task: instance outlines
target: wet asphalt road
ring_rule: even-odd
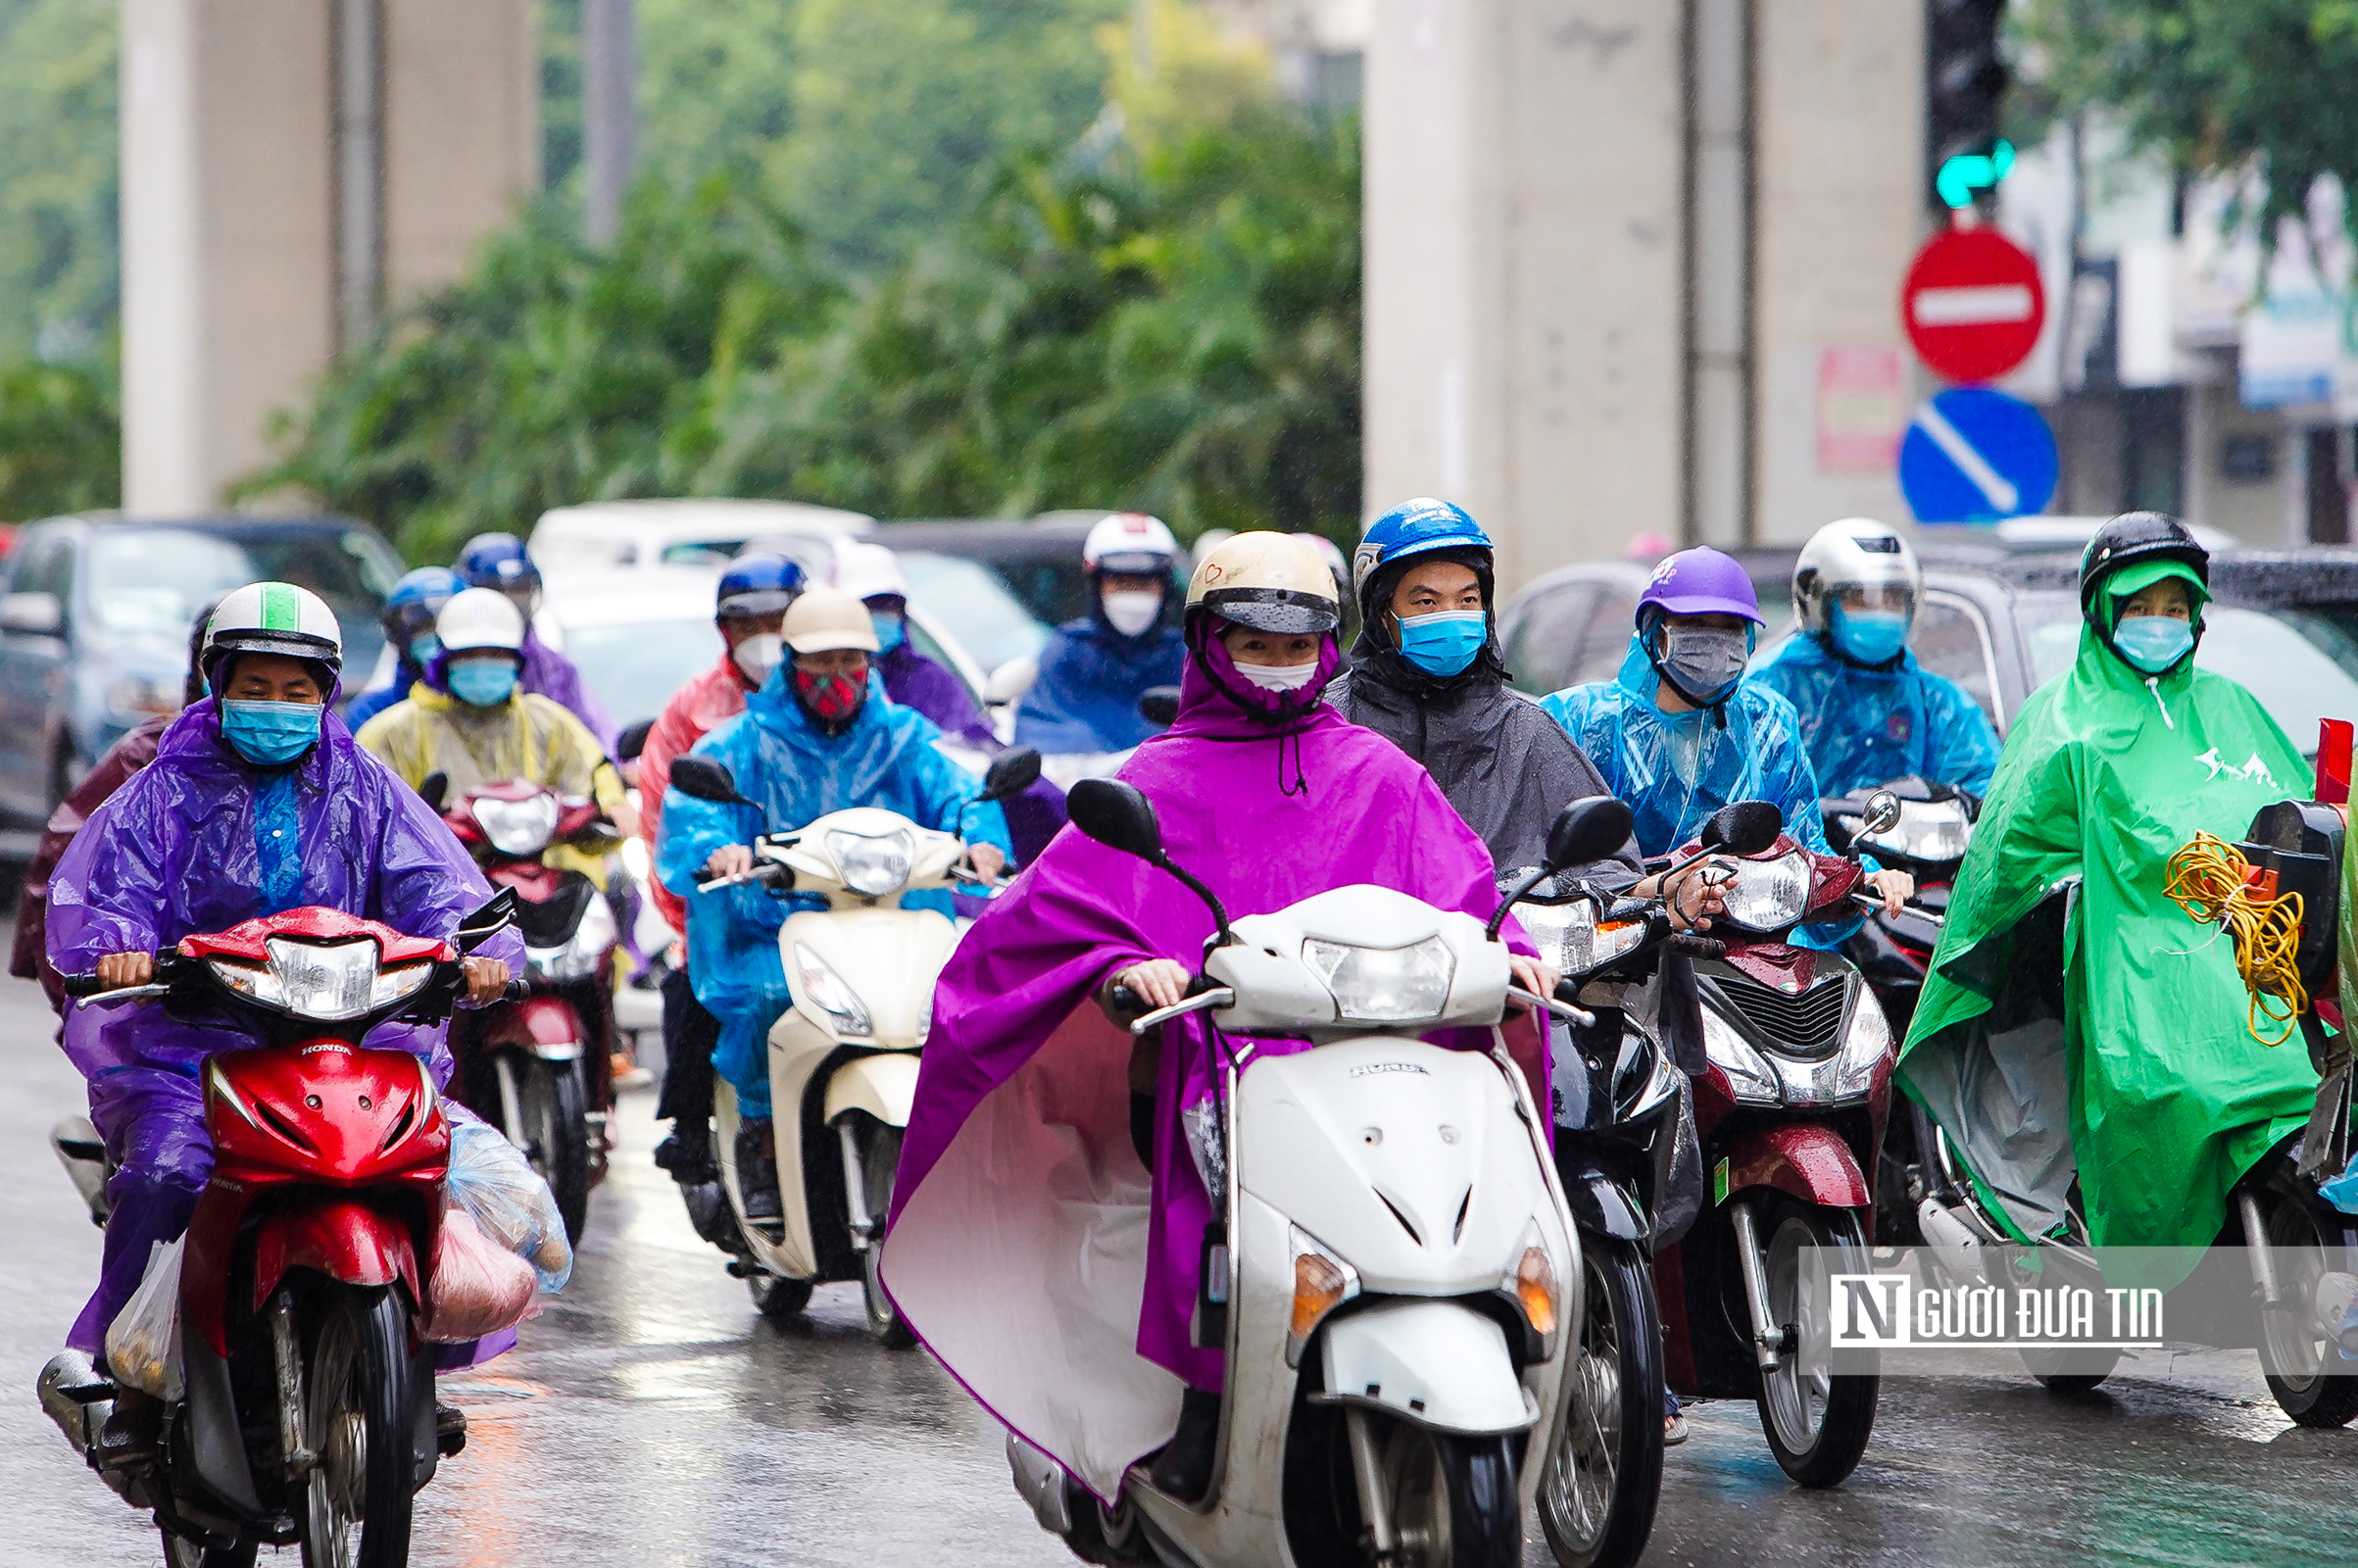
[[[573,1286],[526,1330],[518,1351],[443,1387],[470,1414],[470,1445],[420,1497],[414,1561],[423,1568],[505,1568],[556,1562],[586,1568],[704,1568],[708,1565],[1048,1565],[1073,1562],[1012,1494],[996,1429],[921,1352],[888,1353],[868,1342],[852,1287],[822,1289],[808,1326],[764,1324],[712,1251],[692,1237],[667,1179],[649,1162],[651,1095],[627,1100],[614,1176],[597,1193]],[[1648,1564],[1694,1568],[1758,1564],[2327,1564],[2358,1562],[2358,1434],[2293,1429],[2268,1399],[2248,1352],[2135,1366],[2093,1396],[2058,1400],[2024,1378],[1889,1382],[1868,1459],[1842,1490],[1812,1494],[1790,1487],[1769,1456],[1748,1404],[1696,1407],[1692,1443],[1672,1452]],[[36,1407],[32,1382],[91,1287],[99,1242],[43,1141],[51,1121],[81,1108],[80,1083],[49,1042],[49,1020],[34,987],[0,979],[0,1568],[159,1563],[154,1532],[85,1471]],[[1552,1561],[1534,1536],[1530,1568]]]

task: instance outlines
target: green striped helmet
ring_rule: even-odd
[[[270,581],[251,584],[228,593],[217,606],[207,627],[203,661],[208,682],[219,691],[216,667],[221,659],[233,653],[262,653],[288,656],[323,664],[331,678],[340,672],[342,647],[339,624],[326,604],[316,594],[290,583]]]

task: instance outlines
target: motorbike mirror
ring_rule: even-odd
[[[669,773],[669,783],[691,798],[714,804],[751,807],[756,805],[738,793],[732,773],[726,766],[709,758],[687,755],[674,759]]]
[[[1159,866],[1165,860],[1158,820],[1152,803],[1133,785],[1110,779],[1085,779],[1076,783],[1066,797],[1070,821],[1091,839]]]
[[[1018,748],[999,754],[988,766],[980,799],[991,802],[1001,801],[1029,789],[1041,776],[1041,755],[1035,748]]]
[[[614,760],[619,762],[634,761],[641,757],[647,740],[656,721],[652,719],[642,719],[621,730],[616,738]]]
[[[445,772],[438,770],[428,774],[421,782],[418,792],[423,801],[430,808],[439,811],[443,808],[448,795],[449,779]]]
[[[1893,792],[1888,789],[1878,789],[1868,799],[1862,820],[1862,832],[1867,835],[1879,835],[1888,831],[1899,822],[1902,812],[1901,802]]]
[[[1546,847],[1546,868],[1552,873],[1611,857],[1628,842],[1635,821],[1627,804],[1608,795],[1579,799],[1567,805],[1550,825]]]
[[[452,940],[462,954],[471,953],[490,938],[514,923],[516,909],[516,896],[513,888],[503,888],[488,901],[464,917]]]
[[[1743,801],[1723,808],[1705,822],[1699,835],[1699,842],[1706,851],[1730,853],[1742,857],[1760,854],[1773,846],[1784,827],[1783,813],[1774,804],[1762,801]]]
[[[1174,686],[1155,686],[1148,689],[1140,695],[1137,705],[1138,713],[1150,723],[1165,728],[1174,723],[1178,713],[1179,690]]]

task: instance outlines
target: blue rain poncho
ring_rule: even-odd
[[[1178,629],[1161,623],[1139,638],[1122,636],[1105,622],[1102,609],[1061,625],[1040,652],[1037,678],[1017,709],[1014,742],[1054,756],[1122,752],[1138,745],[1158,731],[1136,711],[1141,695],[1153,687],[1178,685],[1185,657],[1185,640]]]
[[[1664,856],[1695,837],[1707,817],[1734,801],[1768,800],[1784,812],[1786,832],[1814,853],[1831,853],[1824,833],[1817,777],[1799,743],[1799,721],[1791,704],[1771,690],[1745,681],[1719,707],[1675,714],[1665,712],[1653,702],[1660,680],[1640,639],[1635,635],[1615,682],[1577,686],[1547,696],[1541,705],[1560,722],[1595,765],[1611,793],[1632,807],[1639,849],[1648,858]],[[1835,947],[1859,926],[1856,917],[1795,929],[1792,941],[1802,946]]]
[[[789,688],[791,660],[747,699],[747,710],[706,734],[692,750],[730,768],[740,794],[762,805],[764,811],[699,801],[671,787],[664,796],[656,869],[663,884],[687,902],[691,980],[698,1001],[722,1023],[714,1067],[736,1089],[744,1115],[770,1114],[763,1044],[768,1030],[792,1001],[778,953],[778,934],[787,916],[798,909],[825,907],[824,899],[806,895],[778,896],[752,882],[707,894],[696,891],[696,874],[716,849],[750,842],[757,833],[797,829],[830,812],[861,806],[894,810],[926,827],[1010,850],[1001,807],[978,800],[982,783],[935,749],[942,731],[915,710],[891,703],[872,668],[864,702],[850,727],[832,739],[818,731]],[[904,894],[900,906],[954,912],[949,892]]]
[[[1897,663],[1889,669],[1864,668],[1842,660],[1815,635],[1796,634],[1746,680],[1786,698],[1798,715],[1801,738],[1821,787],[1831,795],[1846,795],[1911,775],[1984,796],[1999,756],[1999,739],[1980,707],[1952,682],[1924,668],[1912,652],[1903,652]]]

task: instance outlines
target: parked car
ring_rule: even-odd
[[[0,813],[23,822],[40,822],[104,751],[144,717],[179,707],[192,618],[211,599],[251,581],[277,578],[311,589],[327,602],[342,627],[345,668],[360,677],[375,666],[382,647],[379,612],[403,564],[383,538],[365,523],[338,517],[292,519],[226,516],[133,522],[109,513],[49,518],[24,527],[4,565],[5,597],[0,597]]]
[[[1052,627],[1087,612],[1088,585],[1080,555],[1088,532],[1107,513],[1091,511],[1051,513],[1029,519],[934,519],[881,523],[870,537],[901,552],[922,551],[975,561],[991,568],[1034,617]]]
[[[862,514],[799,502],[708,498],[605,501],[554,509],[541,515],[526,543],[542,571],[560,567],[626,567],[646,569],[667,565],[723,564],[757,540],[795,555],[810,568],[831,570],[833,540],[869,533],[874,520]]]

